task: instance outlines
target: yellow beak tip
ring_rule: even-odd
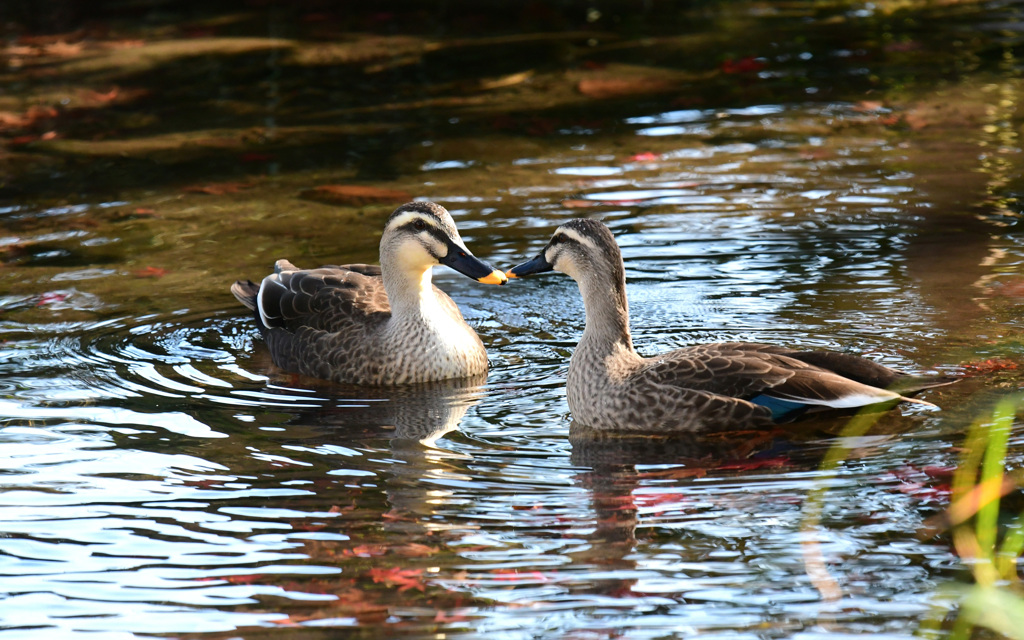
[[[497,270],[493,270],[490,274],[478,279],[478,282],[486,284],[504,285],[507,281],[506,275]]]
[[[507,270],[504,275],[509,279],[516,279],[519,277],[518,276],[514,274],[512,270]]]

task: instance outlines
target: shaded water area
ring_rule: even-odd
[[[768,2],[548,4],[340,9],[326,3],[94,3],[4,3],[0,74],[0,586],[0,637],[232,637],[763,638],[864,634],[910,638],[933,608],[955,609],[946,586],[971,580],[948,535],[921,535],[925,522],[949,504],[949,478],[968,426],[1021,386],[1024,239],[1021,234],[1021,4],[1013,2]],[[558,274],[487,288],[440,267],[434,281],[453,297],[490,352],[487,379],[413,389],[365,390],[298,378],[273,368],[252,319],[227,292],[235,278],[259,279],[283,256],[302,266],[375,261],[382,223],[397,204],[414,197],[447,206],[473,253],[503,269],[535,254],[567,217],[596,217],[611,226],[624,252],[635,344],[643,354],[706,341],[749,340],[852,352],[904,370],[959,375],[960,383],[923,394],[943,410],[907,406],[882,414],[863,436],[842,435],[848,416],[808,420],[769,432],[702,438],[594,440],[571,421],[563,390],[567,364],[584,322],[576,284]],[[1006,468],[1024,465],[1024,425],[1015,422]],[[846,447],[835,471],[822,467],[825,454]],[[819,514],[807,496],[823,491]]]

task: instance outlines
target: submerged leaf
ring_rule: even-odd
[[[299,192],[302,198],[330,204],[356,206],[379,203],[392,203],[399,204],[413,200],[413,195],[405,191],[358,185],[323,185]]]

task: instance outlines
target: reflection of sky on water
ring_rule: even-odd
[[[794,436],[628,447],[573,439],[563,388],[567,360],[582,330],[583,309],[574,282],[556,273],[487,289],[439,267],[435,280],[456,299],[489,348],[493,368],[485,386],[420,393],[367,393],[293,378],[269,367],[252,322],[225,297],[224,308],[157,314],[120,310],[118,317],[94,322],[20,322],[17,311],[104,310],[102,301],[70,289],[8,300],[2,321],[0,431],[8,465],[0,476],[0,571],[7,585],[4,605],[23,611],[23,624],[63,630],[145,633],[227,632],[288,617],[291,625],[360,626],[351,582],[386,605],[386,615],[436,632],[438,611],[465,617],[454,630],[522,635],[629,628],[634,638],[680,631],[757,636],[765,624],[790,629],[818,615],[822,598],[807,576],[800,530],[803,498],[822,476],[817,467],[836,425],[820,424]],[[740,339],[865,352],[884,363],[918,369],[954,361],[942,355],[947,309],[918,282],[921,225],[937,202],[920,189],[898,146],[860,131],[840,131],[838,142],[820,135],[821,119],[850,116],[851,106],[758,106],[735,109],[679,109],[627,118],[629,153],[595,135],[570,151],[560,144],[495,166],[466,159],[418,163],[424,183],[465,173],[467,182],[446,184],[445,200],[468,240],[487,239],[508,262],[537,253],[558,223],[574,215],[598,217],[616,233],[626,264],[634,339],[643,354],[702,341]],[[840,629],[906,636],[955,562],[943,542],[917,542],[916,527],[942,502],[920,468],[953,464],[943,416],[911,411],[886,415],[876,440],[864,440],[831,486],[829,526],[821,531],[820,548],[845,597],[830,614]],[[986,286],[1012,286],[1023,252],[1016,236],[984,238],[993,257]],[[527,170],[530,179],[499,194],[477,192],[473,171]],[[115,233],[89,228],[31,238],[75,249],[102,244]],[[108,269],[69,267],[52,280],[85,281],[129,270],[118,263]],[[403,591],[369,569],[422,570],[422,581]],[[44,210],[0,209],[0,214],[51,218],[82,212],[84,204]]]

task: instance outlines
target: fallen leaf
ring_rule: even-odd
[[[49,292],[41,295],[36,301],[35,306],[40,307],[49,304],[59,303],[67,299],[68,294],[56,292]]]
[[[384,203],[400,204],[412,200],[413,196],[409,193],[404,191],[357,185],[323,185],[301,191],[299,197],[329,204],[353,206],[361,206],[369,204]]]
[[[324,530],[327,526],[327,523],[311,523],[303,521],[292,521],[289,523],[295,530],[311,532]]]
[[[992,358],[976,362],[968,363],[961,366],[967,375],[978,375],[990,373],[1003,370],[1014,370],[1018,368],[1018,364],[1011,360],[1003,358]]]
[[[25,116],[31,124],[39,120],[57,117],[59,112],[55,107],[47,105],[32,105],[26,112]]]
[[[384,555],[386,551],[383,545],[359,545],[349,549],[342,550],[342,556],[355,557],[361,557],[365,558]]]
[[[566,199],[561,202],[562,207],[571,209],[576,208],[587,208],[597,206],[596,202],[590,200],[576,199]]]
[[[80,55],[83,50],[83,45],[81,42],[75,43],[70,43],[62,41],[58,41],[44,46],[43,49],[46,54],[61,57],[72,57]]]
[[[235,575],[227,576],[227,582],[234,584],[255,584],[262,576],[258,574],[244,574],[242,575]]]
[[[578,91],[585,96],[599,99],[621,97],[670,91],[676,87],[677,83],[667,79],[652,77],[625,77],[606,76],[595,78],[582,79],[577,86]]]
[[[31,56],[38,55],[38,50],[34,47],[22,45],[10,45],[2,50],[4,55],[9,57],[24,56]]]
[[[134,271],[133,270],[133,275],[140,278],[158,278],[162,277],[168,273],[166,269],[148,266],[143,269]]]
[[[729,74],[740,74],[757,72],[765,68],[766,64],[763,60],[755,57],[745,57],[737,60],[729,59],[725,60],[720,66],[720,70],[724,73]]]
[[[93,90],[81,90],[79,93],[80,98],[85,102],[92,105],[109,103],[117,99],[120,93],[120,87],[116,86],[106,92],[101,92]]]
[[[932,478],[951,479],[958,468],[954,466],[930,465],[925,465],[920,469],[923,473]]]
[[[852,108],[854,111],[861,112],[876,112],[885,109],[883,103],[876,101],[862,100],[855,104]]]
[[[674,468],[663,471],[645,474],[662,479],[705,478],[708,473],[708,469],[704,467],[674,467]]]
[[[417,589],[422,592],[426,589],[421,577],[423,569],[403,569],[396,567],[391,568],[373,568],[369,570],[369,574],[374,583],[383,583],[391,586],[398,585],[400,593],[409,589]]]
[[[23,114],[7,111],[0,111],[0,126],[18,127],[23,126],[28,123],[28,122]]]
[[[433,555],[438,552],[439,548],[417,543],[409,543],[392,547],[391,551],[403,557],[421,557]]]
[[[629,158],[629,162],[651,162],[656,161],[660,159],[660,155],[650,152],[642,152],[634,155]]]

